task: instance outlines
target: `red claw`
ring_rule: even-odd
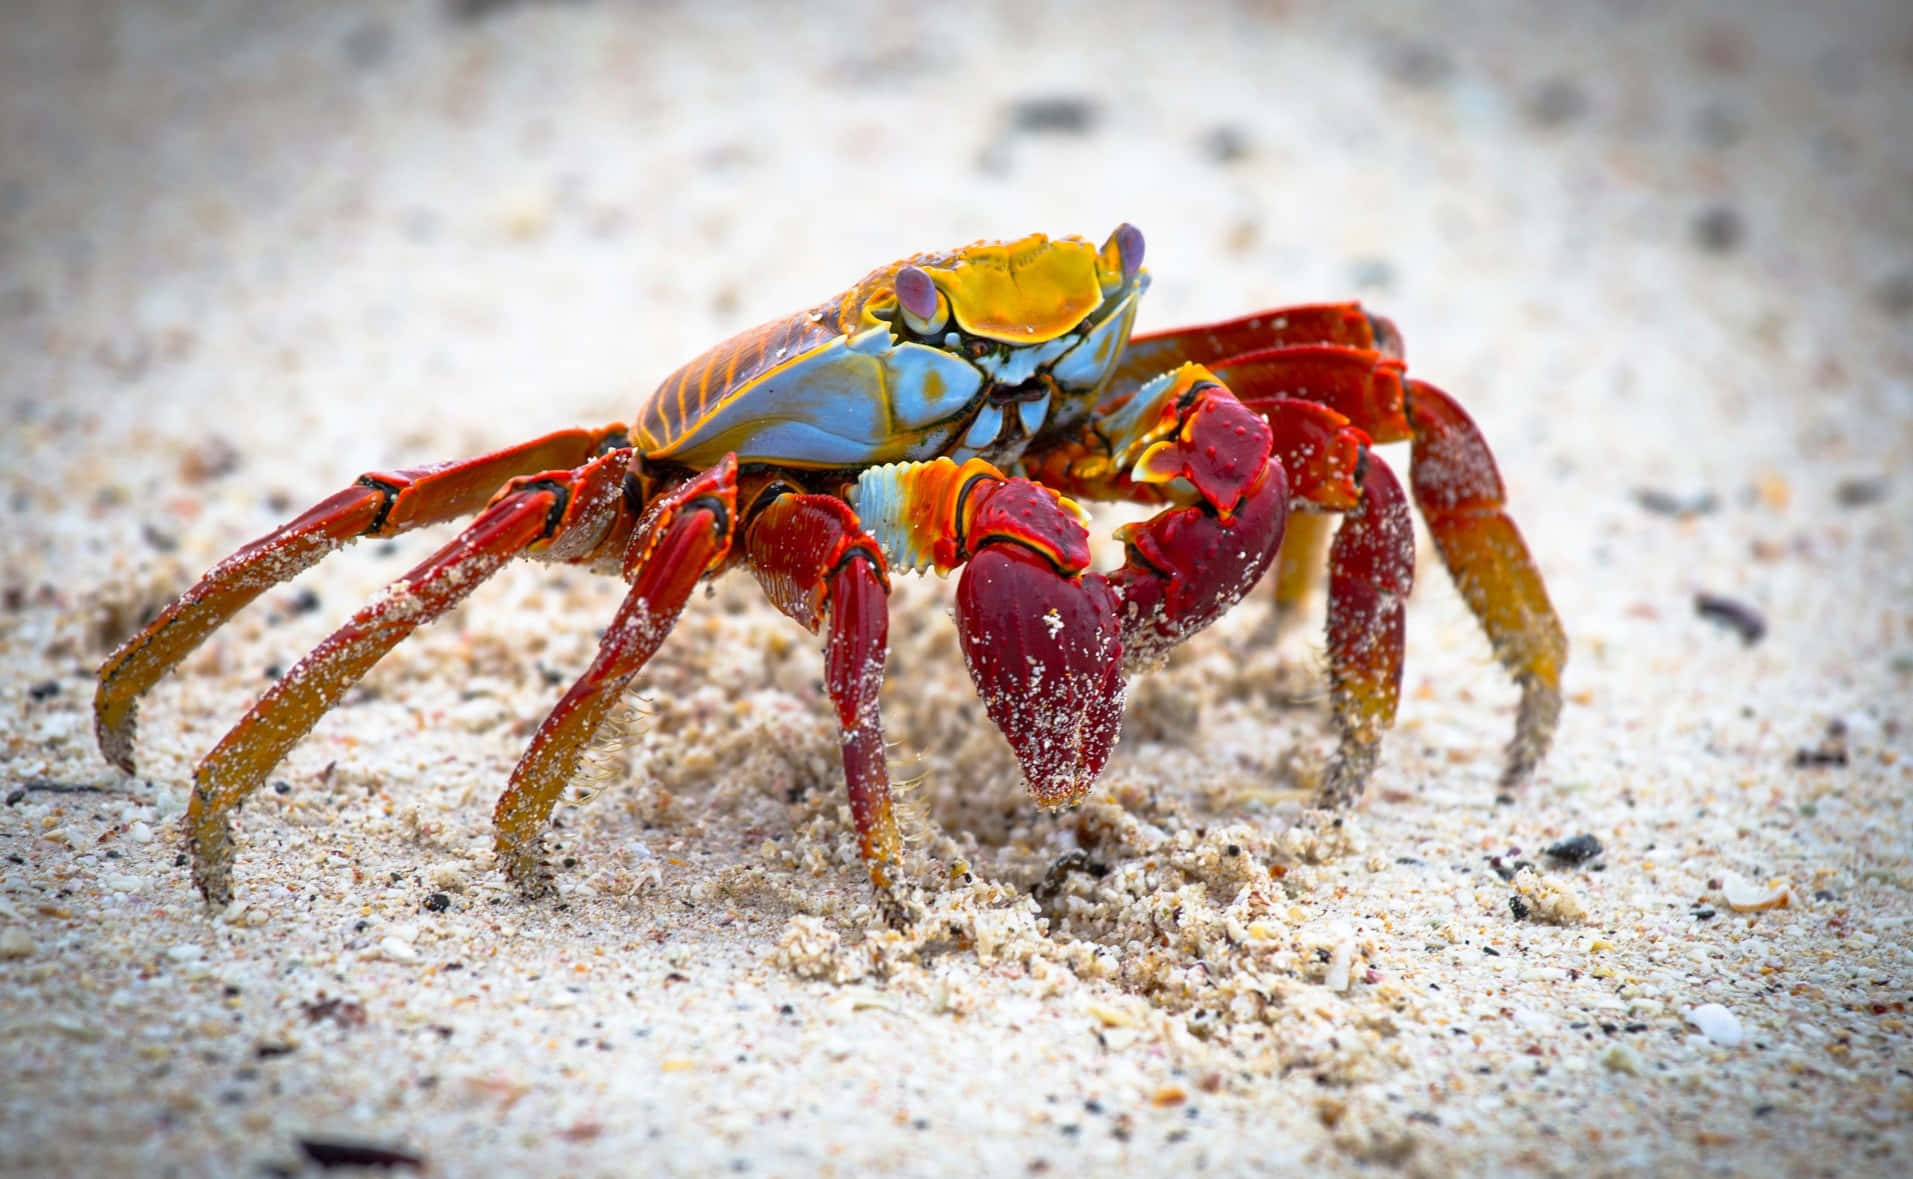
[[[1015,751],[1034,799],[1048,809],[1080,801],[1102,769],[1116,741],[1123,710],[1122,650],[1116,596],[1101,575],[1064,576],[1046,559],[1015,543],[984,546],[965,567],[956,595],[959,640],[968,667],[989,715]]]
[[[1125,526],[1118,534],[1127,546],[1128,560],[1109,577],[1124,606],[1124,649],[1132,670],[1146,667],[1215,620],[1260,580],[1278,549],[1287,519],[1286,483],[1280,467],[1270,463],[1261,478],[1249,488],[1231,519],[1223,521],[1202,506],[1168,510],[1138,525]]]

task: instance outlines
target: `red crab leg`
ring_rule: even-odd
[[[788,493],[778,496],[754,516],[744,535],[747,561],[773,604],[814,633],[828,623],[825,657],[825,684],[837,711],[842,755],[852,819],[858,832],[860,853],[891,924],[900,924],[903,915],[889,876],[900,856],[900,840],[891,802],[879,706],[887,650],[888,580],[880,547],[845,502],[832,496]]]
[[[1402,408],[1402,365],[1374,351],[1315,345],[1298,345],[1238,355],[1217,366],[1217,371],[1253,409],[1267,416],[1278,433],[1277,453],[1283,456],[1297,497],[1323,509],[1345,510],[1354,506],[1359,496],[1352,479],[1354,454],[1372,440],[1393,441],[1409,436]],[[1300,613],[1300,606],[1320,577],[1334,524],[1332,516],[1307,511],[1294,516],[1276,562],[1272,623],[1277,634]],[[1320,479],[1298,478],[1298,460],[1322,457],[1326,452],[1307,437],[1295,438],[1297,427],[1288,423],[1307,405],[1347,428]],[[1371,322],[1356,309],[1345,306],[1303,309],[1311,313],[1286,322],[1291,335],[1310,329],[1348,338]],[[1350,417],[1374,427],[1373,432],[1351,424]]]
[[[1509,745],[1502,781],[1510,789],[1525,779],[1548,747],[1560,710],[1560,674],[1567,655],[1566,637],[1519,530],[1505,511],[1505,493],[1491,452],[1475,424],[1446,393],[1403,374],[1401,337],[1390,321],[1344,304],[1271,311],[1225,323],[1139,338],[1119,370],[1125,380],[1148,363],[1194,360],[1210,363],[1250,406],[1279,418],[1275,408],[1284,398],[1306,398],[1334,409],[1377,443],[1413,440],[1411,483],[1415,498],[1452,578],[1521,692],[1515,736]],[[1278,583],[1298,598],[1305,589],[1299,546],[1294,560],[1285,554]],[[1360,789],[1346,778],[1355,766],[1344,755],[1331,770],[1332,789]],[[1330,661],[1338,659],[1333,631],[1330,637]],[[1344,728],[1343,755],[1351,750]]]
[[[1326,772],[1320,799],[1342,806],[1358,795],[1375,763],[1381,736],[1393,723],[1399,698],[1403,662],[1405,605],[1414,572],[1414,531],[1399,483],[1382,460],[1366,448],[1366,436],[1336,410],[1311,401],[1264,396],[1244,403],[1247,409],[1266,416],[1273,435],[1273,450],[1296,498],[1323,508],[1349,510],[1329,551],[1329,613],[1327,635],[1332,710],[1339,736],[1338,749]],[[1250,363],[1225,366],[1223,370],[1252,390],[1268,387]]]
[[[1291,345],[1322,344],[1378,349],[1396,357],[1402,354],[1399,334],[1388,320],[1367,314],[1357,303],[1338,303],[1271,309],[1227,321],[1137,336],[1131,340],[1118,367],[1112,389],[1117,392],[1127,385],[1138,385],[1185,362],[1213,365],[1224,358]]]
[[[114,652],[99,669],[95,705],[96,739],[108,761],[129,774],[135,771],[133,743],[138,698],[216,629],[265,590],[297,575],[343,544],[362,536],[384,537],[477,512],[507,479],[544,470],[572,468],[610,447],[624,445],[622,424],[599,430],[566,429],[517,446],[473,459],[366,475],[278,529],[222,560],[148,625]]]
[[[460,535],[401,578],[287,671],[199,763],[189,804],[188,824],[195,882],[209,902],[222,905],[231,899],[229,813],[263,782],[268,773],[369,668],[420,625],[438,618],[512,557],[537,550],[559,559],[585,554],[614,529],[621,502],[620,486],[632,452],[617,449],[578,469],[512,479]]]
[[[1339,737],[1338,747],[1327,769],[1317,800],[1324,806],[1345,806],[1359,795],[1376,763],[1381,737],[1394,723],[1403,671],[1405,603],[1413,581],[1415,551],[1413,525],[1399,482],[1380,457],[1368,454],[1361,505],[1345,517],[1330,549],[1327,636],[1331,706]]]
[[[539,726],[494,810],[495,849],[508,875],[529,891],[545,884],[538,865],[539,838],[561,793],[573,777],[584,751],[629,684],[664,641],[697,583],[729,557],[736,515],[736,457],[727,455],[718,465],[679,484],[653,501],[629,539],[624,557],[624,575],[631,587],[602,639],[594,661]]]
[[[1032,796],[1046,809],[1070,805],[1085,795],[1114,747],[1122,711],[1121,642],[1116,597],[1102,576],[1089,572],[1088,535],[1077,506],[1038,482],[1004,475],[982,459],[959,465],[945,458],[923,463],[890,465],[865,471],[852,495],[862,524],[882,543],[888,560],[900,568],[964,569],[955,596],[959,643],[987,712],[1016,753]]]

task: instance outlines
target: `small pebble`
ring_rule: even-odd
[[[1730,1048],[1739,1046],[1743,1039],[1743,1030],[1737,1017],[1725,1007],[1716,1003],[1705,1003],[1686,1012],[1686,1019],[1709,1041],[1720,1046]]]
[[[1745,236],[1745,227],[1740,215],[1732,206],[1716,204],[1702,210],[1693,221],[1691,231],[1697,245],[1709,252],[1726,254],[1738,247]]]
[[[1887,480],[1882,476],[1847,478],[1835,486],[1835,497],[1838,505],[1847,508],[1863,507],[1877,502],[1885,498],[1888,488]]]
[[[1727,906],[1737,912],[1762,911],[1788,907],[1791,898],[1790,887],[1784,882],[1762,886],[1753,884],[1735,876],[1724,876],[1721,894]]]
[[[1585,90],[1571,79],[1556,77],[1543,82],[1531,92],[1525,104],[1527,115],[1535,124],[1546,127],[1556,127],[1575,122],[1588,111],[1590,104]]]
[[[1719,509],[1719,499],[1711,491],[1703,490],[1679,494],[1657,487],[1637,487],[1633,493],[1634,502],[1645,511],[1678,519],[1688,519],[1713,513]]]
[[[128,835],[133,842],[143,844],[149,843],[154,839],[154,834],[151,828],[146,822],[137,820],[129,826]]]
[[[35,952],[36,946],[32,936],[26,928],[19,926],[10,926],[0,931],[0,959],[21,959],[29,957]]]
[[[1623,1043],[1616,1043],[1610,1046],[1602,1058],[1603,1065],[1611,1071],[1633,1076],[1640,1075],[1640,1060],[1638,1054],[1630,1047]]]
[[[420,956],[412,944],[396,937],[386,937],[380,942],[379,949],[381,954],[391,961],[406,963],[416,962]]]
[[[1591,834],[1583,833],[1557,842],[1544,849],[1544,855],[1562,865],[1579,865],[1601,855],[1604,849],[1598,838]]]
[[[1731,598],[1704,592],[1695,594],[1694,603],[1696,613],[1700,616],[1732,630],[1739,634],[1745,645],[1754,645],[1764,636],[1767,624],[1763,616],[1751,606]]]
[[[1454,61],[1446,49],[1438,45],[1415,41],[1390,41],[1382,45],[1381,63],[1384,73],[1393,81],[1419,89],[1434,89],[1448,82],[1455,72]]]
[[[1227,164],[1239,160],[1248,154],[1248,146],[1245,134],[1237,127],[1227,124],[1222,124],[1213,128],[1203,136],[1201,143],[1203,152],[1214,162]]]
[[[1010,125],[1015,131],[1075,135],[1086,135],[1093,129],[1100,116],[1100,106],[1094,99],[1079,95],[1058,94],[1029,96],[1017,100],[1011,105],[1008,115]]]
[[[1350,985],[1354,946],[1350,941],[1340,941],[1333,947],[1325,976],[1325,984],[1331,991],[1339,993],[1346,991]]]

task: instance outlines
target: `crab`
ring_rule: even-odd
[[[743,566],[778,609],[823,638],[824,684],[836,714],[849,806],[862,857],[885,914],[903,919],[896,888],[900,853],[878,703],[887,650],[887,595],[893,573],[957,570],[956,630],[968,672],[1040,807],[1067,808],[1089,792],[1117,741],[1127,678],[1213,622],[1276,567],[1277,605],[1293,607],[1315,579],[1329,524],[1326,653],[1337,745],[1322,776],[1321,805],[1347,807],[1370,776],[1399,699],[1415,543],[1407,496],[1374,445],[1411,441],[1410,488],[1444,563],[1521,694],[1502,782],[1518,785],[1546,752],[1558,718],[1566,638],[1517,527],[1484,436],[1450,396],[1406,374],[1394,325],[1350,302],[1275,309],[1212,325],[1131,336],[1147,277],[1142,233],[1125,223],[1103,242],[1038,235],[919,255],[879,268],[837,297],[724,341],[667,377],[626,424],[563,430],[477,458],[367,474],[216,565],[108,658],[99,671],[95,728],[105,758],[131,774],[138,698],[245,604],[350,542],[472,516],[460,534],[399,579],[280,677],[196,766],[186,822],[193,881],[210,904],[232,899],[230,815],[354,682],[417,627],[442,615],[509,560],[528,556],[620,577],[630,586],[589,665],[538,727],[495,807],[495,851],[506,874],[533,893],[550,887],[540,836],[588,746],[704,579]],[[1117,530],[1126,559],[1110,573],[1093,568],[1083,500],[1159,504],[1156,515]]]

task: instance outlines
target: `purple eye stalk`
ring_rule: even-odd
[[[1119,255],[1125,284],[1133,281],[1141,268],[1144,256],[1145,244],[1142,232],[1132,224],[1125,222],[1117,227],[1112,236]]]
[[[926,335],[942,327],[945,317],[941,312],[941,297],[930,276],[923,270],[915,266],[904,266],[898,271],[894,286],[898,304],[908,326],[915,332]]]

